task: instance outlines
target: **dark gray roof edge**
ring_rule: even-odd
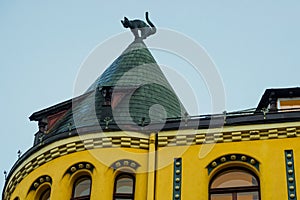
[[[37,121],[41,120],[44,116],[54,114],[60,111],[69,109],[72,107],[72,103],[75,102],[82,100],[84,98],[93,92],[93,90],[79,96],[54,105],[36,112],[35,112],[29,117],[30,121]]]
[[[292,87],[288,88],[274,88],[266,89],[260,100],[260,101],[256,109],[256,111],[260,111],[268,106],[270,102],[269,101],[270,98],[277,98],[275,99],[281,98],[296,97],[300,97],[300,87]]]

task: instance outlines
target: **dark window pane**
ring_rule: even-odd
[[[133,175],[127,173],[123,173],[123,174],[118,175],[115,180],[114,196],[114,200],[132,200],[134,199],[134,195],[135,179]]]
[[[73,198],[80,197],[88,196],[90,195],[91,183],[91,179],[88,177],[83,177],[85,178],[81,178],[76,181],[73,195]]]
[[[258,192],[245,192],[241,193],[237,193],[237,200],[259,200],[259,196]]]
[[[46,190],[42,193],[42,194],[40,198],[40,200],[50,200],[50,195],[51,191],[52,190],[48,189]]]
[[[259,182],[257,178],[247,170],[231,168],[226,171],[219,173],[212,181],[209,188],[210,194],[210,200],[260,200],[259,187]]]
[[[230,171],[221,174],[214,180],[211,186],[211,188],[219,188],[238,187],[257,186],[258,186],[258,183],[255,177],[252,175],[246,172],[242,171]]]
[[[133,181],[131,177],[121,177],[121,178],[117,180],[117,184],[116,193],[130,194],[133,193]]]

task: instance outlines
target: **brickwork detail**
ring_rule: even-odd
[[[194,145],[206,143],[220,143],[233,142],[246,141],[257,140],[278,139],[296,137],[300,137],[300,127],[287,127],[289,128],[266,129],[257,130],[237,131],[230,132],[224,131],[218,132],[218,131],[211,133],[207,134],[202,132],[203,133],[198,133],[191,135],[186,134],[186,135],[175,134],[166,136],[162,135],[158,137],[158,143],[159,147],[172,146],[190,145]]]

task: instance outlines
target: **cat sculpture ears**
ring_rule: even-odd
[[[127,17],[124,17],[124,22],[122,19],[121,22],[125,28],[129,28],[128,24],[128,20],[129,21]]]
[[[152,22],[150,20],[147,12],[146,11],[145,16],[147,23],[142,20],[137,19],[133,20],[129,20],[128,18],[124,17],[124,20],[121,20],[121,22],[124,28],[130,28],[130,29],[133,34],[135,38],[135,41],[141,41],[149,36],[154,34],[156,32],[156,28]]]

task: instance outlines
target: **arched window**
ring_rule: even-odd
[[[81,176],[83,177],[79,177],[75,182],[73,188],[72,200],[88,200],[90,199],[91,187],[91,178],[88,176]]]
[[[217,174],[211,181],[209,190],[210,196],[210,200],[259,200],[260,198],[259,180],[253,173],[249,171],[244,169],[240,169],[232,168],[233,169],[228,169]]]
[[[134,198],[135,182],[135,178],[132,174],[128,173],[121,173],[116,177],[114,185],[114,192],[113,199],[116,200],[133,200]]]
[[[40,197],[39,200],[50,200],[50,196],[51,190],[52,189],[48,188],[43,192],[42,192]]]

